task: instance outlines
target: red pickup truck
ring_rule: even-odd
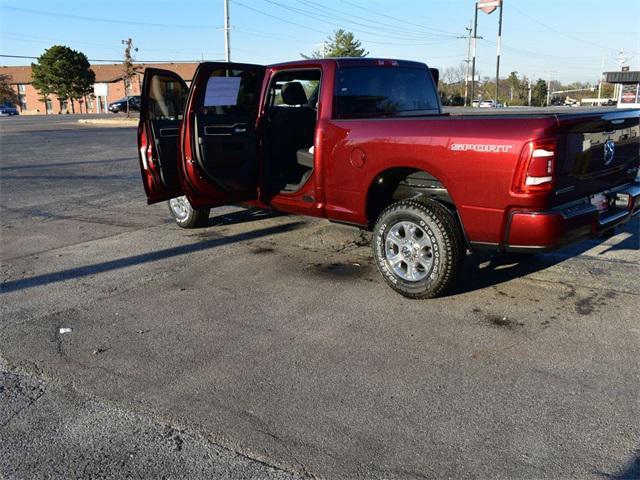
[[[347,58],[297,61],[267,66],[230,63],[201,63],[189,86],[173,72],[147,68],[142,91],[138,146],[142,177],[149,204],[168,200],[171,212],[179,226],[189,228],[206,223],[210,207],[238,203],[324,218],[372,230],[374,259],[385,281],[399,293],[416,299],[440,295],[453,285],[468,251],[484,249],[524,252],[547,251],[592,235],[605,235],[640,211],[640,184],[635,181],[638,172],[640,139],[639,110],[597,111],[518,115],[450,115],[442,112],[437,92],[437,71],[421,63],[400,60]]]

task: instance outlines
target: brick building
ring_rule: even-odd
[[[60,103],[56,97],[52,95],[48,102],[44,103],[39,92],[31,85],[31,66],[0,67],[0,74],[7,75],[11,84],[19,99],[17,107],[21,114],[55,114],[75,111],[75,113],[104,113],[108,104],[124,97],[125,93],[124,81],[122,77],[123,69],[122,64],[100,64],[90,66],[96,76],[96,84],[104,84],[107,90],[106,103],[104,97],[97,98],[89,94],[86,99],[74,100],[72,106],[71,101]],[[137,74],[132,79],[128,95],[139,95],[142,84],[144,69],[148,67],[160,68],[172,71],[181,76],[185,81],[190,82],[197,67],[198,63],[176,63],[144,64],[135,64]]]

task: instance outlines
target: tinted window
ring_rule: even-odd
[[[253,117],[257,112],[262,76],[259,72],[239,69],[219,69],[212,71],[207,81],[201,104],[202,112],[209,116],[222,117]]]
[[[427,114],[439,109],[437,94],[429,72],[427,68],[393,67],[344,67],[338,70],[336,86],[336,118],[362,118],[382,116],[402,116]]]
[[[158,74],[151,77],[151,82],[149,88],[149,97],[148,114],[150,120],[181,120],[186,101],[187,91],[183,83],[178,81],[172,77]],[[126,103],[126,97],[120,101]]]

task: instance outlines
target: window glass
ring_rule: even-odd
[[[178,81],[172,77],[160,75],[154,75],[151,79],[149,90],[149,99],[148,112],[150,120],[181,120],[183,115],[187,96],[187,91],[182,82]],[[122,100],[126,101],[126,97]]]
[[[211,72],[204,90],[201,102],[202,113],[215,117],[248,117],[255,116],[258,106],[262,75],[258,72],[235,69],[219,69]]]
[[[305,105],[316,109],[317,98],[319,90],[321,74],[320,70],[315,70],[284,71],[277,74],[272,81],[269,88],[268,101],[267,105],[274,106],[291,106],[286,103],[282,96],[282,87],[286,84],[292,82],[299,83],[302,87],[306,98]]]
[[[383,116],[405,116],[427,114],[439,109],[439,104],[434,84],[427,68],[401,67],[343,67],[337,72],[336,93],[336,118],[367,118]]]

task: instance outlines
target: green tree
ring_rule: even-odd
[[[325,42],[323,50],[315,50],[310,55],[300,54],[304,59],[312,59],[330,57],[363,57],[369,54],[362,46],[361,42],[355,39],[354,33],[339,29],[334,32],[333,36],[329,36]]]
[[[0,104],[11,103],[9,104],[17,105],[18,101],[18,97],[16,93],[13,89],[10,82],[10,76],[2,74],[0,74]]]
[[[80,99],[91,92],[95,78],[95,74],[91,69],[87,57],[82,53],[65,46],[54,45],[48,49],[38,58],[36,63],[32,63],[32,84],[40,93],[42,98],[47,98],[52,94],[56,95],[62,108],[62,102],[66,100]],[[72,101],[71,102],[72,112],[76,112]]]
[[[544,106],[546,103],[547,91],[548,93],[546,81],[542,79],[538,79],[534,86],[532,88],[532,106]]]
[[[507,97],[509,105],[526,105],[528,98],[528,85],[525,78],[519,79],[517,71],[512,71],[504,82],[508,88]]]

